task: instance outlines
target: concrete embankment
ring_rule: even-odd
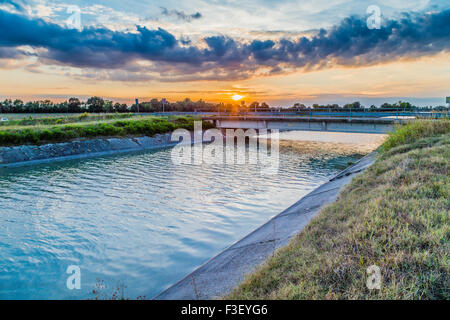
[[[0,167],[14,167],[38,164],[42,163],[92,157],[137,151],[148,150],[165,147],[172,146],[179,143],[171,141],[171,133],[165,134],[157,134],[152,137],[116,138],[112,138],[81,140],[36,146],[26,145],[10,147],[0,147]]]
[[[218,298],[227,294],[244,279],[245,275],[251,273],[279,248],[288,244],[291,239],[302,230],[313,217],[325,206],[335,201],[341,189],[351,181],[353,177],[359,174],[371,165],[375,160],[375,153],[371,153],[327,182],[304,197],[296,203],[233,245],[163,292],[154,298],[160,300],[191,299],[211,299]]]

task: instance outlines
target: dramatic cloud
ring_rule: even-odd
[[[145,27],[137,26],[136,32],[122,32],[101,28],[90,27],[82,30],[68,29],[46,21],[0,10],[0,48],[13,48],[21,46],[29,46],[35,50],[41,63],[56,64],[85,68],[106,69],[122,69],[127,72],[140,73],[139,61],[148,61],[153,65],[149,69],[154,73],[162,73],[176,81],[183,81],[187,79],[226,79],[245,78],[257,74],[270,74],[299,69],[315,69],[337,65],[363,66],[403,58],[435,54],[450,49],[450,10],[427,14],[403,15],[399,20],[385,20],[380,29],[367,29],[366,18],[353,16],[345,19],[338,25],[328,30],[320,30],[316,35],[309,37],[302,36],[295,40],[281,38],[277,40],[255,40],[248,42],[239,41],[223,35],[202,38],[203,45],[194,45],[185,39],[180,40],[166,30],[160,28],[151,30]],[[143,79],[141,75],[127,78]]]
[[[22,58],[28,55],[27,53],[22,50],[14,48],[7,48],[9,47],[1,48],[0,46],[0,59],[13,59]]]
[[[18,11],[24,11],[24,9],[22,5],[16,1],[6,0],[0,0],[0,4],[5,4],[10,6],[14,8]]]
[[[197,12],[193,14],[186,14],[185,12],[178,10],[168,10],[167,8],[161,7],[161,13],[166,16],[173,16],[177,18],[178,19],[190,22],[193,20],[200,19],[202,16],[200,12]]]

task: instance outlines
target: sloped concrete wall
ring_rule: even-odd
[[[158,134],[152,137],[120,138],[96,139],[74,141],[63,143],[48,144],[38,146],[26,145],[11,147],[0,147],[0,167],[13,167],[37,164],[41,163],[99,156],[135,151],[147,150],[176,145],[177,141],[171,142],[171,133],[165,134]]]
[[[305,196],[296,203],[282,212],[254,231],[228,248],[182,279],[155,297],[156,300],[194,300],[215,299],[227,294],[243,280],[245,276],[253,271],[275,252],[279,248],[287,245],[292,238],[299,233],[322,208],[336,200],[341,189],[350,182],[353,178],[361,173],[375,161],[377,153],[373,152],[360,160]]]

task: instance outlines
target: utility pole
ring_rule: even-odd
[[[166,102],[167,102],[165,98],[162,98],[161,102],[162,106],[162,111],[164,114],[165,110],[165,106]]]

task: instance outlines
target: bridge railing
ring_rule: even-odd
[[[368,111],[358,110],[337,110],[335,111],[315,109],[314,110],[284,111],[285,110],[277,111],[261,111],[253,112],[255,111],[237,112],[232,113],[226,112],[211,112],[207,111],[191,112],[175,112],[139,113],[139,115],[154,115],[158,116],[177,115],[209,116],[215,116],[219,115],[224,116],[250,116],[283,117],[299,116],[304,117],[335,117],[352,119],[350,118],[380,118],[387,117],[399,119],[403,117],[411,117],[427,119],[450,118],[450,113],[447,111],[442,111],[438,112],[434,111],[416,111],[390,110],[374,111],[366,110]]]

